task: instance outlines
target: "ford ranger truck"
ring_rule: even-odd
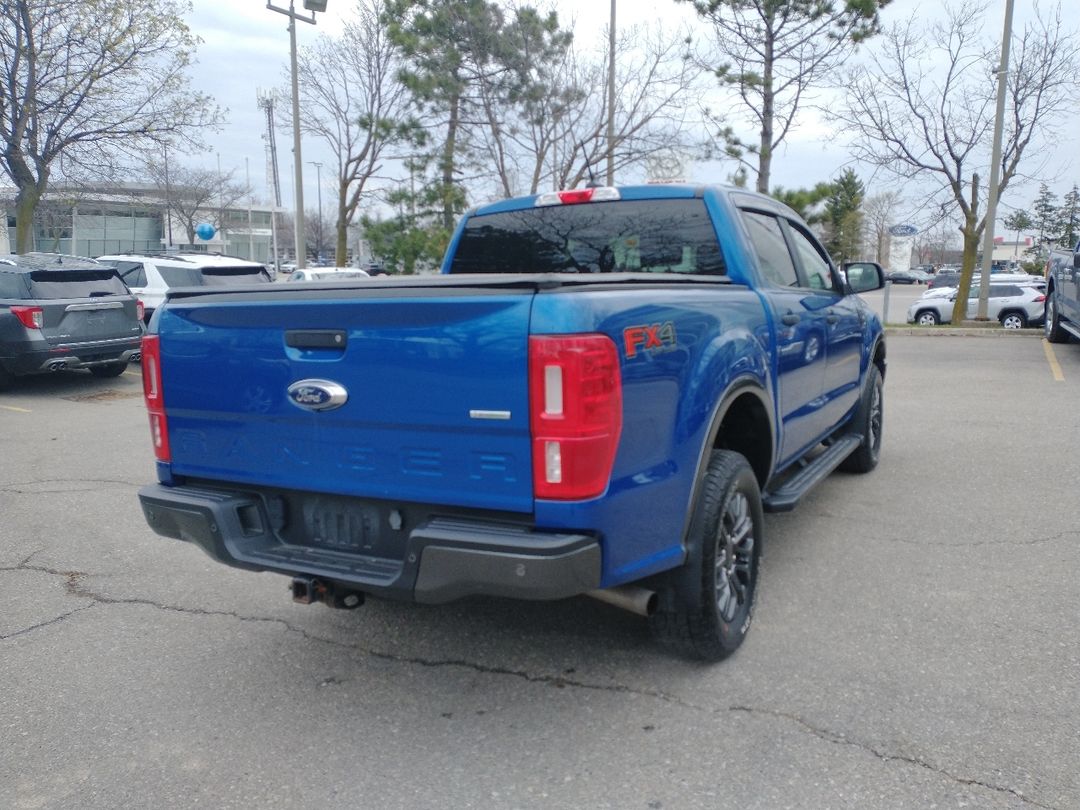
[[[1047,282],[1044,326],[1045,338],[1052,343],[1064,343],[1070,341],[1070,336],[1080,338],[1080,241],[1071,249],[1055,249],[1051,250],[1046,269]]]
[[[454,232],[440,274],[293,285],[171,290],[151,321],[144,345],[144,383],[159,482],[138,492],[145,517],[154,532],[195,544],[226,565],[291,576],[294,600],[354,608],[369,596],[439,604],[473,595],[549,601],[587,593],[647,616],[658,638],[690,656],[715,661],[735,651],[750,627],[764,534],[763,510],[787,510],[836,467],[865,473],[877,464],[881,441],[886,353],[880,321],[856,293],[883,286],[883,270],[870,262],[836,268],[811,231],[791,210],[763,195],[726,187],[645,186],[570,190],[503,201],[468,212]]]

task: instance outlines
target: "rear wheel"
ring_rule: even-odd
[[[1051,343],[1064,343],[1068,341],[1068,334],[1061,326],[1060,317],[1057,311],[1054,301],[1054,292],[1051,290],[1046,293],[1045,308],[1044,335],[1047,341]]]
[[[120,376],[127,368],[128,364],[122,361],[98,366],[91,366],[89,370],[95,377],[102,378],[114,378]]]
[[[1022,329],[1027,327],[1027,319],[1022,313],[1014,312],[1006,312],[999,317],[1003,328],[1008,329]]]
[[[726,450],[713,451],[695,503],[688,540],[688,559],[682,567],[666,574],[658,594],[658,610],[650,619],[650,626],[658,639],[687,656],[708,661],[718,661],[733,653],[739,646],[750,628],[762,545],[762,506],[758,482],[747,460],[740,454]]]
[[[930,326],[937,325],[939,321],[937,314],[931,310],[925,310],[918,313],[916,317],[916,323],[921,326]]]

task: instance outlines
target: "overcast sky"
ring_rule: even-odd
[[[196,88],[213,95],[229,110],[227,126],[208,137],[209,152],[186,160],[235,171],[241,181],[247,172],[258,199],[268,199],[264,145],[265,119],[256,104],[257,89],[287,85],[289,42],[286,17],[269,9],[259,0],[193,0],[192,31],[203,39],[192,74]],[[851,162],[831,129],[808,114],[773,161],[773,183],[787,188],[804,187],[830,178]],[[696,18],[688,4],[663,0],[618,0],[618,29],[637,23],[673,29],[684,23],[695,24]],[[611,5],[603,0],[555,0],[554,6],[564,24],[572,20],[579,48],[604,37]],[[1080,133],[1072,116],[1071,132],[1039,155],[1047,160],[1046,178],[1059,195],[1080,180]],[[315,208],[317,200],[316,168],[308,161],[323,161],[323,208],[329,211],[333,161],[313,138],[303,142],[305,208]],[[298,42],[301,47],[314,41],[320,33],[331,33],[339,29],[341,17],[353,7],[353,0],[328,0],[328,13],[318,15],[316,26],[298,22]],[[277,137],[283,206],[293,206],[292,135],[278,131]],[[882,12],[885,23],[906,18],[925,7],[933,10],[941,3],[921,3],[914,0],[895,0]],[[696,164],[688,168],[689,181],[724,182],[733,166]],[[987,30],[1000,40],[1006,0],[989,0],[987,14]],[[1003,203],[1027,206],[1039,189],[1031,185],[1016,189]],[[873,192],[884,189],[884,179],[877,181],[865,167],[853,166]],[[1017,11],[1017,30],[1030,3],[1020,0]],[[287,0],[275,0],[274,5],[287,7]]]

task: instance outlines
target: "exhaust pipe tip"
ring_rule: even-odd
[[[656,592],[639,586],[631,585],[625,585],[606,589],[601,589],[590,591],[585,594],[590,597],[643,617],[648,617],[654,614],[658,606],[658,596]]]

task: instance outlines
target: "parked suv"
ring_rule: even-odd
[[[68,257],[11,255],[0,257],[0,389],[10,386],[17,376],[67,369],[87,368],[97,377],[113,377],[123,373],[130,361],[138,359],[143,329],[139,304],[112,267]]]
[[[1005,329],[1018,329],[1040,324],[1043,320],[1046,296],[1039,287],[1031,283],[1013,283],[1009,284],[991,284],[989,288],[988,305],[988,317],[999,320]],[[956,294],[954,289],[952,294],[945,296],[929,292],[910,306],[906,322],[926,326],[950,322]],[[967,306],[967,317],[974,317],[978,309],[979,287],[975,284],[970,289]]]
[[[219,254],[172,252],[163,254],[119,254],[100,256],[97,260],[114,266],[125,283],[143,304],[147,324],[155,309],[162,303],[168,288],[243,284],[272,282],[270,273],[264,264]]]

